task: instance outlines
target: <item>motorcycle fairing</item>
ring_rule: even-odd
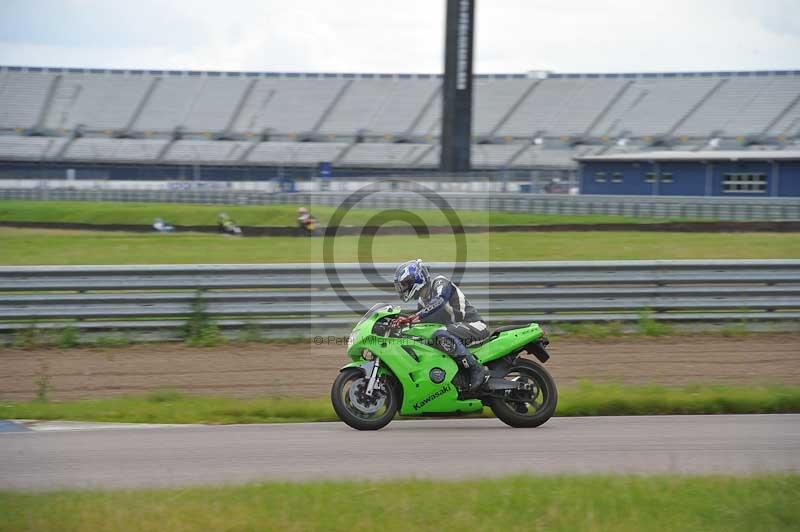
[[[452,382],[459,369],[453,359],[436,348],[405,338],[382,338],[383,342],[378,354],[381,360],[379,375],[386,374],[388,368],[400,384],[403,390],[400,414],[409,416],[433,413],[479,412],[483,406],[481,400],[458,400],[458,391]],[[432,380],[430,372],[435,369],[441,370],[444,374],[443,380],[437,383]],[[357,360],[344,367],[361,367],[364,361]],[[412,350],[417,360],[407,350]]]

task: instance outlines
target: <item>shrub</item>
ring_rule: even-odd
[[[63,329],[59,338],[58,343],[58,347],[63,348],[70,348],[75,347],[78,343],[78,332],[74,327],[70,326]]]
[[[195,298],[192,303],[192,312],[184,327],[183,334],[184,340],[187,345],[195,347],[206,347],[216,345],[222,341],[219,329],[207,313],[207,308],[205,302],[202,297],[202,292],[198,291]]]
[[[39,371],[35,380],[36,388],[36,400],[40,402],[48,402],[49,393],[52,388],[50,383],[49,366],[46,362],[42,362],[40,366]]]
[[[639,314],[639,318],[637,324],[637,328],[640,334],[647,336],[665,336],[673,333],[673,328],[668,324],[655,320],[652,316],[652,312],[645,310]]]
[[[32,324],[28,327],[18,331],[13,342],[13,346],[17,348],[28,349],[32,349],[45,344],[44,335],[42,331],[37,328],[35,324]]]

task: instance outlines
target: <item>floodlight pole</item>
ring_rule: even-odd
[[[472,83],[475,0],[447,0],[445,51],[445,71],[443,83],[443,111],[442,116],[440,170],[447,173],[466,172],[470,170],[471,133],[472,125]]]

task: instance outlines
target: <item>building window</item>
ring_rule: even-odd
[[[673,175],[670,173],[660,173],[659,176],[659,181],[662,183],[674,183]],[[654,183],[656,174],[652,172],[645,173],[644,181],[647,183]]]
[[[605,183],[606,181],[606,174],[602,172],[597,172],[599,173],[595,173],[594,180],[595,182],[600,183]]]
[[[723,192],[728,193],[765,193],[767,181],[765,174],[757,173],[725,173],[723,181]]]
[[[616,172],[612,174],[611,178],[611,182],[614,183],[622,183],[623,181],[623,174],[618,172]]]

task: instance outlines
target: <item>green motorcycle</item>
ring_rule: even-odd
[[[546,422],[554,413],[557,402],[557,389],[553,379],[541,364],[520,356],[524,351],[544,363],[550,358],[546,348],[548,341],[543,330],[535,323],[523,326],[509,326],[496,329],[485,341],[467,346],[478,360],[488,368],[489,378],[479,390],[470,392],[468,370],[460,366],[439,348],[433,335],[442,324],[420,323],[399,329],[391,327],[391,321],[401,313],[401,307],[378,303],[368,311],[355,326],[348,340],[347,354],[353,361],[342,368],[332,386],[331,399],[338,417],[348,425],[358,430],[377,430],[388,424],[398,412],[404,416],[453,415],[479,412],[488,405],[498,418],[512,427],[536,427]]]

